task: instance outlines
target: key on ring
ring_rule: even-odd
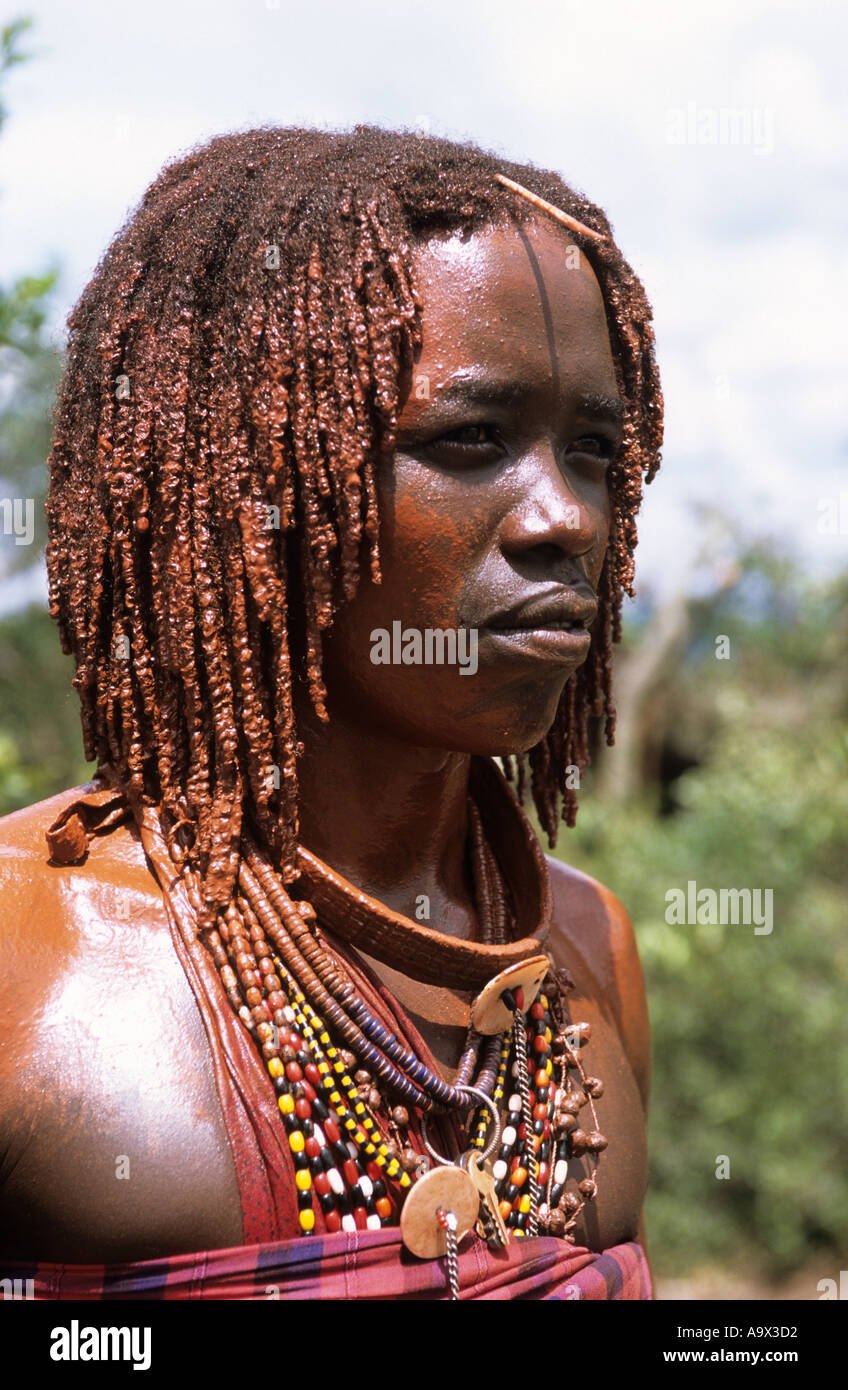
[[[461,1156],[459,1163],[468,1173],[494,1225],[498,1244],[505,1247],[509,1242],[509,1233],[500,1211],[496,1193],[495,1180],[490,1170],[483,1165],[482,1155],[478,1149],[471,1149]]]

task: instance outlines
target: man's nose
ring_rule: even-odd
[[[537,450],[526,462],[526,476],[528,483],[517,502],[504,519],[499,530],[503,549],[516,555],[536,550],[553,550],[572,558],[584,555],[598,542],[600,531],[600,518],[596,510],[588,506],[571,487],[562,467],[551,449]]]

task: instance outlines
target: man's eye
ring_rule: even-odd
[[[471,424],[456,428],[433,442],[439,446],[444,445],[461,447],[479,445],[487,445],[495,443],[493,427],[485,424]]]
[[[590,435],[581,437],[573,442],[572,449],[577,452],[590,455],[594,457],[608,461],[612,459],[616,451],[615,443],[609,437],[602,435]]]
[[[483,423],[476,423],[457,427],[431,440],[423,447],[430,458],[447,466],[486,466],[498,460],[503,456],[503,447],[496,426]]]

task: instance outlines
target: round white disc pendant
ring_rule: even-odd
[[[479,1211],[479,1195],[468,1173],[456,1166],[441,1166],[430,1171],[415,1182],[406,1197],[401,1211],[400,1224],[403,1243],[416,1256],[427,1259],[438,1258],[446,1253],[445,1233],[439,1223],[436,1213],[440,1209],[453,1212],[457,1221],[457,1241],[461,1239],[475,1224]]]
[[[547,956],[536,956],[502,971],[487,983],[472,1004],[471,1015],[472,1025],[479,1034],[492,1035],[508,1031],[512,1025],[513,1015],[501,998],[503,991],[522,989],[524,997],[524,1012],[530,1009],[538,994],[542,983],[551,966]]]

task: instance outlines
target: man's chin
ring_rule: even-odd
[[[556,715],[556,706],[549,718],[534,721],[531,725],[523,725],[519,728],[512,724],[509,728],[491,732],[491,736],[475,738],[473,747],[468,747],[464,750],[484,757],[503,758],[526,754],[546,737],[554,722]]]

